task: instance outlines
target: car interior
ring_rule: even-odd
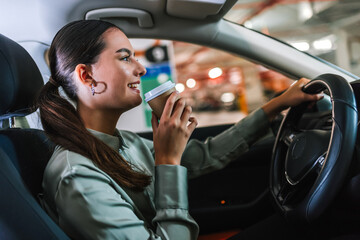
[[[190,213],[200,226],[200,235],[207,239],[214,233],[230,231],[238,232],[279,211],[288,219],[296,224],[303,224],[311,229],[328,224],[338,229],[328,233],[339,236],[357,233],[360,220],[360,135],[358,131],[358,107],[360,103],[360,83],[355,75],[299,51],[286,44],[241,26],[237,26],[221,18],[237,1],[231,0],[212,4],[213,1],[194,1],[196,6],[189,11],[189,7],[184,1],[171,1],[165,6],[165,1],[145,1],[143,8],[137,8],[135,1],[126,6],[99,3],[95,1],[88,5],[81,1],[68,6],[74,8],[70,19],[54,21],[54,29],[63,25],[68,21],[78,19],[101,19],[110,21],[120,26],[131,37],[146,37],[178,40],[210,46],[236,53],[296,78],[304,76],[315,80],[305,89],[313,93],[324,92],[328,96],[314,105],[304,105],[297,108],[292,108],[286,116],[280,115],[274,120],[268,134],[257,142],[238,160],[221,170],[189,180],[189,191]],[[16,120],[35,112],[33,105],[39,91],[44,84],[42,71],[29,54],[23,47],[0,32],[0,79],[3,91],[0,98],[0,192],[4,193],[0,200],[0,239],[70,239],[41,207],[40,201],[42,189],[41,185],[44,169],[55,147],[42,130],[16,127]],[[315,139],[313,149],[320,150],[322,158],[313,158],[320,153],[309,151],[311,161],[304,160],[301,166],[290,163],[302,158],[297,155],[287,156],[290,150],[303,152],[295,145],[308,137]],[[214,126],[197,128],[191,137],[201,140],[214,136],[232,126],[232,123]],[[140,132],[139,135],[152,140],[152,132]],[[286,184],[300,178],[301,185]],[[178,24],[179,31],[173,31],[173,20]],[[202,13],[194,20],[194,12],[198,13],[200,8]],[[282,60],[274,60],[273,56],[283,56]],[[282,176],[283,171],[289,172],[289,176]],[[45,14],[50,14],[55,8]]]
[[[191,205],[191,213],[198,222],[203,227],[202,232],[207,233],[241,227],[246,227],[269,215],[273,212],[269,202],[269,191],[266,183],[269,176],[269,159],[261,158],[257,152],[262,152],[266,156],[270,156],[275,137],[271,134],[253,146],[251,150],[242,157],[241,161],[233,163],[223,170],[200,177],[190,181],[189,197]],[[6,198],[1,198],[2,213],[8,221],[2,223],[2,235],[7,239],[20,239],[31,236],[49,239],[66,239],[66,236],[41,208],[38,200],[41,189],[42,174],[54,148],[53,144],[47,139],[43,131],[36,129],[28,129],[10,128],[0,131],[1,157],[1,183],[2,192],[6,192]],[[24,116],[34,111],[31,104],[35,99],[36,93],[43,84],[41,74],[31,57],[21,46],[2,35],[0,43],[2,82],[9,88],[2,96],[1,120],[6,120],[15,116]],[[356,153],[352,163],[354,167],[344,190],[347,197],[341,196],[348,203],[346,209],[350,206],[359,209],[359,195],[357,190],[360,184],[358,171],[359,163]],[[329,112],[327,111],[316,118],[307,116],[307,123],[301,122],[303,128],[329,128]],[[215,134],[224,130],[230,126],[226,125],[221,127],[210,127],[198,129],[193,137],[202,140],[209,136],[209,132]],[[151,133],[141,133],[142,137],[151,138]],[[245,191],[234,191],[234,186]],[[360,84],[355,82],[353,86],[358,88]],[[245,180],[252,181],[249,185]],[[234,216],[239,216],[235,221]],[[319,124],[319,119],[323,119]],[[211,186],[208,190],[206,186]]]
[[[22,129],[16,128],[7,128],[0,131],[1,159],[1,182],[2,192],[7,192],[7,197],[1,200],[2,213],[8,221],[1,227],[1,234],[7,239],[21,239],[32,236],[47,239],[65,239],[66,236],[44,211],[39,204],[39,199],[42,189],[41,185],[43,172],[54,148],[54,144],[49,141],[42,130],[34,129]],[[271,143],[274,138],[270,136],[254,146],[253,152],[249,152],[243,159],[241,164],[235,163],[227,169],[191,181],[189,195],[192,208],[192,214],[201,225],[204,221],[204,233],[225,230],[229,228],[237,228],[240,224],[249,225],[260,217],[268,215],[271,211],[259,211],[259,206],[266,205],[260,208],[267,209],[266,195],[268,194],[266,183],[268,176],[269,161],[265,159],[257,159],[255,151],[265,151],[269,157],[271,150]],[[35,63],[24,48],[1,34],[0,44],[2,81],[8,87],[6,93],[2,95],[1,118],[5,122],[13,117],[26,116],[35,110],[32,105],[36,98],[37,93],[43,84],[42,76]],[[199,129],[192,137],[203,140],[209,136],[209,132],[215,135],[227,129],[230,125],[224,125],[220,127],[207,127]],[[232,182],[242,188],[247,188],[246,194],[232,191],[232,186],[224,188],[225,182]],[[236,174],[240,174],[245,178],[255,180],[251,186],[240,180],[235,180]],[[199,192],[200,188],[209,185],[210,180],[212,191]],[[243,216],[238,222],[233,220],[234,211]],[[144,137],[151,139],[153,133],[139,133]],[[255,171],[259,172],[256,177],[249,173]],[[209,194],[216,188],[215,195]],[[19,217],[24,222],[18,222]]]

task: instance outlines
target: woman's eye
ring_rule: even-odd
[[[126,57],[124,57],[119,60],[121,60],[129,62],[130,61],[130,57],[128,56]]]

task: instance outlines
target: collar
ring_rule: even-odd
[[[118,137],[120,146],[123,148],[126,147],[124,148],[129,148],[124,139],[121,133],[118,129],[115,129],[115,131],[114,136]]]
[[[114,135],[111,135],[101,132],[91,129],[87,129],[90,133],[105,143],[114,150],[117,151],[119,151],[119,149],[128,148],[128,146],[126,145],[124,140],[119,130],[117,128],[115,131]]]

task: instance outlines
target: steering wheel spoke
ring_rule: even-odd
[[[294,195],[295,195],[296,191],[296,186],[294,186],[290,184],[285,180],[281,186],[277,195],[277,198],[279,202],[281,205],[285,205],[289,203]]]
[[[292,126],[287,126],[285,130],[283,132],[280,139],[288,148],[291,145],[295,138],[296,138],[297,134],[301,133],[301,131],[297,130]]]

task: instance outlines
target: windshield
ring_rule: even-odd
[[[321,58],[357,75],[360,74],[360,18],[358,14],[360,9],[360,1],[356,0],[343,0],[339,1],[331,0],[313,0],[309,1],[297,0],[239,0],[228,13],[225,17],[225,19],[271,36],[286,42],[300,50]]]

